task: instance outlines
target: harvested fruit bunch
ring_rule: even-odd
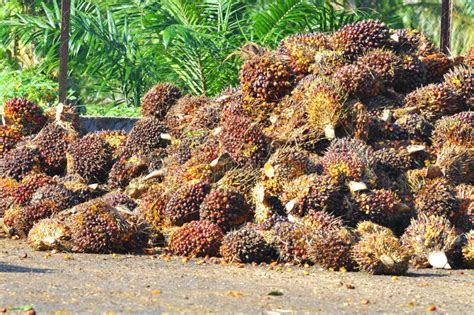
[[[374,274],[402,275],[411,266],[419,268],[473,268],[474,190],[474,112],[472,50],[463,59],[442,54],[421,32],[407,29],[393,30],[380,21],[367,20],[351,23],[332,33],[297,34],[282,40],[276,51],[250,44],[241,49],[243,59],[239,86],[227,88],[215,97],[184,94],[173,84],[159,83],[142,97],[142,116],[129,131],[103,131],[82,135],[78,131],[79,120],[72,107],[61,105],[49,110],[45,117],[37,106],[24,99],[12,99],[5,104],[4,125],[0,126],[0,220],[7,233],[26,239],[33,249],[102,253],[121,252],[139,252],[146,246],[161,246],[163,253],[188,257],[218,256],[226,263],[312,264],[332,270],[359,270]]]

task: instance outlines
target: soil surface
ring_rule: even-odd
[[[212,313],[269,314],[386,313],[390,314],[411,313],[467,314],[472,312],[474,303],[474,270],[411,270],[407,275],[398,277],[384,276],[373,276],[358,272],[329,272],[315,267],[231,265],[225,266],[197,259],[187,262],[179,258],[167,259],[158,255],[101,255],[34,252],[23,242],[0,238],[0,311],[25,310],[29,305],[38,313],[54,313],[58,314],[79,313],[103,314],[109,312],[151,314],[161,313],[178,314]]]

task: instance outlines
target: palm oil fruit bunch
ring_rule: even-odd
[[[269,244],[266,241],[257,228],[249,224],[237,230],[229,232],[224,238],[220,250],[220,252],[224,260],[228,262],[245,263],[254,263],[269,262],[274,259],[275,253],[275,249]]]
[[[352,256],[354,261],[357,265],[358,269],[374,274],[379,274],[402,275],[408,270],[409,262],[409,256],[406,250],[401,244],[397,238],[390,229],[384,228],[373,223],[365,221],[360,223],[356,229],[359,239],[352,249]]]
[[[385,24],[375,20],[366,20],[344,26],[333,34],[331,40],[331,44],[334,50],[344,52],[342,53],[350,59],[354,59],[368,49],[375,48],[382,48],[390,45],[390,29]]]
[[[291,68],[295,74],[302,77],[310,73],[311,68],[315,61],[315,56],[319,51],[328,49],[330,48],[329,39],[327,35],[323,33],[313,33],[309,34],[297,34],[288,37],[280,43],[280,49],[282,53],[289,56]]]
[[[181,91],[178,87],[168,83],[160,83],[151,88],[143,97],[141,100],[141,112],[143,116],[148,117],[148,116],[153,117],[160,119],[165,117],[168,111],[176,102],[181,96]]]
[[[15,126],[19,130],[26,136],[37,133],[43,127],[46,122],[46,118],[43,113],[40,107],[24,98],[13,98],[4,104],[3,112],[4,120],[7,126]]]
[[[455,247],[456,237],[456,232],[448,220],[441,216],[434,214],[429,215],[425,214],[420,214],[417,219],[413,219],[403,235],[401,239],[402,244],[407,250],[411,260],[411,264],[415,267],[420,268],[425,268],[431,265],[433,268],[451,268],[450,264]]]
[[[265,53],[262,55],[256,55],[247,60],[242,67],[240,75],[240,82],[242,87],[242,91],[245,97],[257,99],[265,101],[278,101],[284,96],[290,93],[294,85],[295,75],[287,59],[275,54]]]
[[[220,227],[213,223],[205,220],[201,221],[192,221],[185,224],[173,233],[171,235],[169,241],[169,249],[173,254],[181,256],[196,257],[214,256],[218,254],[224,235]]]
[[[104,201],[99,199],[95,199],[79,205],[64,212],[58,213],[58,218],[67,227],[70,234],[70,250],[77,252],[101,253],[108,252],[125,252],[129,250],[134,250],[134,237],[136,232],[131,223],[127,221],[121,212]]]
[[[409,29],[393,30],[375,19],[350,23],[331,33],[296,34],[283,39],[275,50],[248,44],[240,49],[243,63],[239,73],[239,85],[226,88],[216,96],[187,94],[171,83],[158,83],[142,97],[141,116],[129,131],[109,130],[81,134],[79,117],[71,106],[61,104],[43,113],[39,107],[24,99],[13,99],[5,104],[0,136],[0,221],[7,234],[25,238],[33,249],[99,253],[122,252],[140,252],[144,246],[163,247],[162,253],[190,257],[213,257],[225,263],[313,264],[331,270],[357,270],[373,274],[403,275],[410,265],[417,268],[473,268],[474,188],[474,113],[472,50],[464,58],[445,55],[421,32]]]
[[[97,134],[90,134],[75,141],[70,144],[67,150],[67,163],[68,173],[72,174],[76,174],[83,178],[86,182],[93,183],[101,183],[106,181],[110,170],[113,164],[113,150],[107,142]]]
[[[221,188],[216,188],[209,192],[205,197],[200,206],[199,214],[201,219],[211,222],[219,226],[224,231],[228,231],[241,225],[250,220],[251,216],[251,211],[250,207],[242,194],[237,191]]]

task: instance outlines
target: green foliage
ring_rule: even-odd
[[[58,85],[55,81],[38,71],[33,70],[22,71],[24,70],[13,70],[8,67],[3,67],[0,63],[0,106],[13,97],[25,97],[41,106],[46,107],[54,103],[57,95]]]

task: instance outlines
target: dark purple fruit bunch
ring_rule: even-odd
[[[123,217],[121,213],[101,199],[95,199],[59,214],[61,218],[69,229],[71,233],[72,251],[77,252],[98,253],[125,252],[131,249],[130,246],[134,240],[134,230],[130,223]]]
[[[170,143],[170,141],[167,127],[158,119],[153,117],[147,117],[136,122],[129,134],[123,147],[122,154],[129,157],[136,154],[147,155],[157,149],[165,147]]]
[[[37,173],[41,172],[41,164],[40,153],[37,147],[33,145],[26,144],[18,147],[9,151],[0,161],[0,175],[6,177],[10,177],[19,180],[29,173]]]
[[[216,224],[225,231],[229,231],[231,229],[239,226],[250,220],[252,216],[250,209],[250,207],[242,194],[236,191],[222,188],[218,188],[211,191],[204,199],[200,207],[200,218]]]
[[[332,46],[334,50],[343,52],[344,55],[352,60],[363,53],[363,52],[373,48],[377,48],[388,47],[390,43],[390,29],[383,23],[376,20],[364,20],[347,25],[341,28],[333,34],[331,41]]]
[[[90,183],[97,182],[101,183],[106,182],[109,172],[113,164],[113,151],[109,144],[98,135],[96,134],[91,134],[75,141],[69,145],[67,152],[68,166],[67,166],[69,174],[76,174],[83,178],[85,181]]]
[[[166,206],[166,214],[173,225],[181,226],[185,223],[190,222],[195,220],[199,220],[200,207],[207,194],[211,191],[211,187],[208,183],[200,182],[195,184],[189,184],[178,189],[171,197]]]
[[[59,124],[53,123],[45,126],[34,139],[34,143],[38,146],[43,167],[48,174],[53,175],[61,175],[65,173],[67,161],[66,156],[66,152],[69,144],[77,138],[77,133],[73,130],[68,130]]]
[[[181,97],[181,93],[180,89],[176,86],[172,84],[168,83],[159,83],[153,87],[142,97],[141,102],[141,112],[144,117],[155,117],[159,119],[164,118],[168,111],[175,102]]]
[[[255,227],[251,225],[247,225],[240,229],[229,233],[225,236],[220,249],[220,253],[226,262],[248,263],[253,263],[270,262],[275,256],[275,250],[268,244]]]

